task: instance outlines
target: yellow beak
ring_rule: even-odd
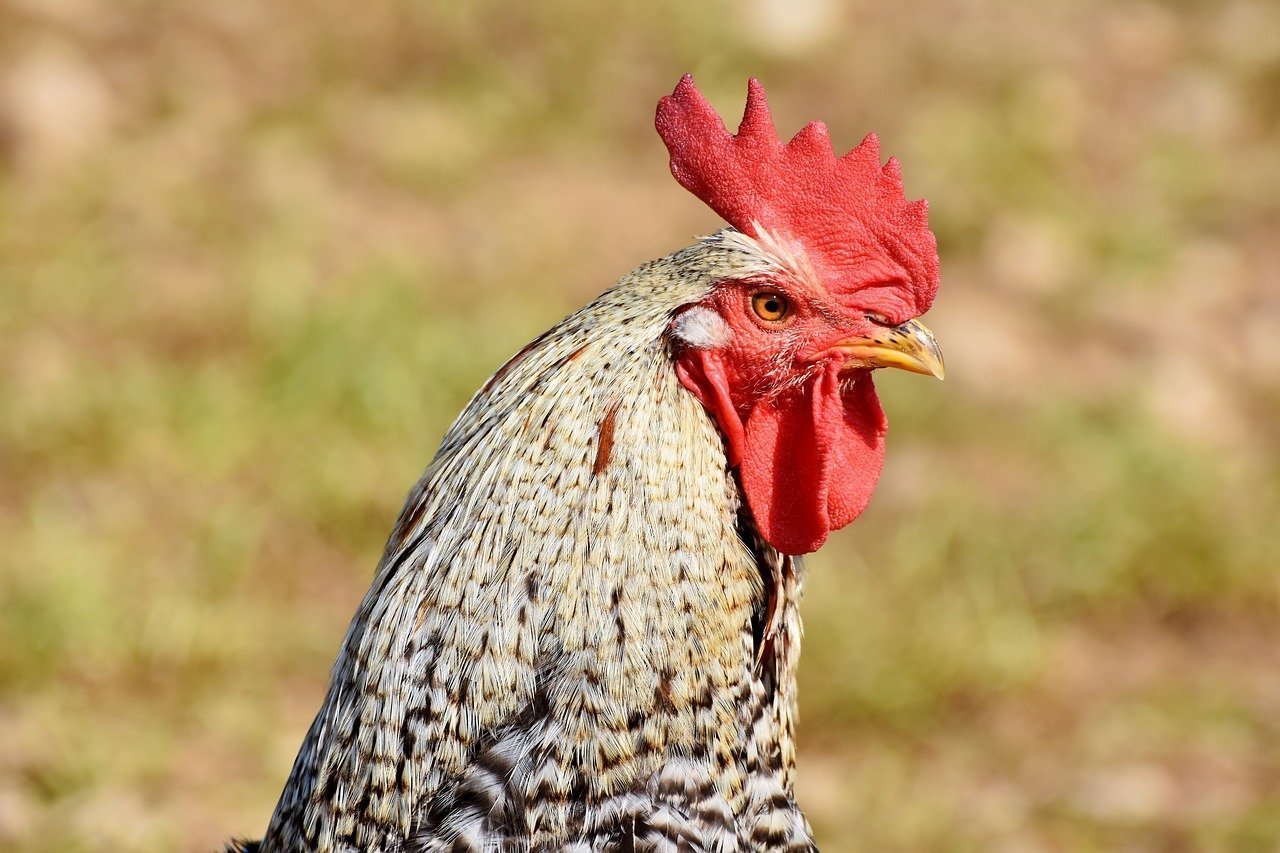
[[[922,323],[917,320],[912,320],[898,326],[878,328],[872,336],[850,338],[836,344],[832,349],[846,354],[848,367],[893,367],[925,375],[931,375],[941,380],[945,378],[945,367],[943,357],[931,331]]]

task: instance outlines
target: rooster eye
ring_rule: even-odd
[[[759,318],[767,322],[774,323],[784,320],[790,314],[790,304],[786,297],[776,292],[765,291],[757,293],[752,296],[752,309]]]

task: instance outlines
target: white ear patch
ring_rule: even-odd
[[[730,342],[732,331],[724,319],[712,309],[704,306],[695,306],[681,313],[675,320],[672,327],[673,334],[689,346],[705,349],[722,347]]]

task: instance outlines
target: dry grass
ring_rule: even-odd
[[[714,219],[671,181],[650,122],[652,104],[688,69],[726,113],[740,106],[747,73],[763,77],[783,129],[822,116],[845,146],[872,128],[905,164],[909,193],[929,196],[943,252],[945,285],[931,320],[950,361],[946,385],[895,375],[880,382],[893,425],[886,477],[870,512],[810,562],[801,791],[826,850],[1274,850],[1280,842],[1280,382],[1280,8],[1268,0],[1128,4],[929,0],[911,6],[825,2],[542,4],[304,3],[18,0],[0,9],[0,727],[0,846],[22,850],[200,850],[263,827],[397,507],[461,402],[508,353],[634,265],[715,227]]]

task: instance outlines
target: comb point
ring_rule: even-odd
[[[803,152],[810,155],[817,155],[828,154],[834,157],[829,131],[824,122],[814,120],[801,129],[791,140],[787,146],[790,150]]]
[[[748,83],[748,94],[743,116],[737,134],[738,138],[758,138],[772,141],[776,139],[777,134],[763,87],[755,77],[750,77]]]

